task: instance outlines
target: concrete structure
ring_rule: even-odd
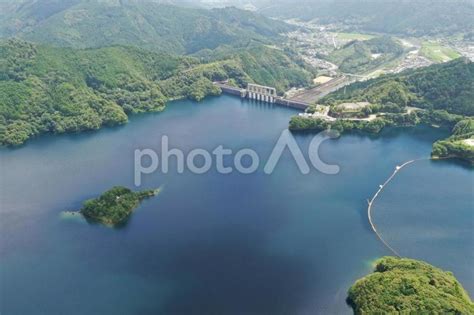
[[[283,99],[285,98],[278,97],[277,99],[276,97],[275,103],[285,106],[299,109],[304,110],[309,106],[309,104],[304,102],[296,101],[288,99]]]
[[[220,82],[214,82],[215,85],[219,87],[222,91],[224,93],[240,96],[242,98],[247,98],[261,101],[295,108],[305,110],[310,104],[303,101],[287,99],[277,96],[275,88],[254,84],[248,84],[248,89],[242,89],[237,87],[229,86],[225,80]]]
[[[355,81],[354,79],[351,79],[345,76],[341,76],[333,79],[325,83],[298,93],[289,98],[289,100],[296,102],[311,104],[317,103],[319,100],[328,94],[339,89],[344,86],[349,84]]]
[[[247,94],[248,98],[266,102],[273,103],[274,103],[277,96],[276,90],[275,88],[249,83],[247,86]]]
[[[223,92],[229,94],[240,96],[240,97],[245,98],[247,93],[245,89],[243,89],[236,87],[230,86],[226,84],[227,82],[221,83],[223,82],[214,82],[215,85],[219,87],[222,91]]]

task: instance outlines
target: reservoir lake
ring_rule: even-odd
[[[44,314],[352,314],[345,301],[347,290],[355,280],[371,272],[374,259],[391,254],[376,237],[367,221],[367,202],[398,165],[408,160],[429,157],[433,141],[448,136],[448,131],[424,127],[385,130],[378,136],[349,134],[337,139],[324,141],[320,148],[322,161],[340,166],[339,175],[326,175],[314,169],[307,175],[301,174],[291,155],[286,150],[271,176],[263,172],[265,161],[296,110],[225,96],[207,98],[200,103],[183,100],[170,103],[164,112],[132,116],[128,125],[83,134],[40,137],[17,149],[0,148],[1,173],[0,182],[0,313],[9,315]],[[472,297],[474,292],[474,221],[473,172],[468,166],[452,161],[421,160],[406,167],[386,187],[374,204],[372,216],[379,232],[403,256],[424,260],[436,266],[453,272]],[[205,174],[176,173],[172,162],[168,175],[158,172],[144,176],[141,188],[134,187],[134,150],[148,148],[160,152],[162,135],[168,135],[170,146],[188,152],[195,148],[213,149],[220,145],[235,150],[250,148],[258,152],[261,158],[259,170],[252,174],[220,174],[213,168]],[[79,218],[63,215],[65,210],[77,210],[86,199],[93,198],[117,184],[138,190],[161,187],[160,195],[143,202],[126,224],[115,229],[87,223]],[[304,133],[294,135],[308,162],[307,147],[315,134]]]

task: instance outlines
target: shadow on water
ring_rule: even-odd
[[[428,141],[434,142],[434,141],[448,137],[450,133],[449,129],[445,128],[434,128],[428,125],[417,125],[419,126],[401,127],[388,127],[383,129],[379,134],[371,135],[371,139],[376,139],[382,137],[389,139],[392,138],[396,138],[403,135],[408,135],[415,140]]]
[[[104,126],[99,129],[95,130],[87,130],[76,132],[65,133],[59,134],[51,133],[41,134],[34,137],[28,140],[24,143],[20,145],[14,146],[0,147],[0,150],[5,150],[13,152],[26,148],[38,146],[38,147],[51,146],[56,145],[58,141],[64,140],[68,141],[72,143],[83,141],[83,139],[90,137],[99,133],[113,133],[118,132],[127,127],[127,123],[122,125],[110,126]]]
[[[123,230],[127,229],[128,226],[132,219],[133,214],[132,214],[126,218],[118,223],[114,225],[105,225],[100,222],[100,221],[84,216],[83,217],[88,224],[92,226],[99,227],[104,227],[109,228],[115,230]]]
[[[277,107],[278,105],[272,103],[264,102],[256,100],[250,99],[242,99],[241,102],[241,104],[249,105],[256,108],[269,109],[271,109]]]
[[[384,139],[395,139],[408,134],[411,137],[416,140],[426,141],[430,141],[432,142],[448,137],[450,133],[448,129],[442,128],[435,128],[425,125],[418,125],[420,126],[400,127],[386,127],[378,133],[371,133],[363,131],[357,130],[352,130],[344,132],[341,137],[347,136],[351,136],[359,138],[366,138],[371,140]],[[298,135],[308,136],[313,135],[319,132],[319,130],[299,130],[295,131],[292,131],[293,134]]]
[[[451,166],[460,167],[465,170],[472,170],[474,169],[474,165],[470,163],[467,161],[457,158],[450,158],[446,159],[431,159],[430,162],[431,163],[439,165]]]

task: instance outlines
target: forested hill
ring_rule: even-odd
[[[391,103],[400,106],[412,106],[421,108],[445,110],[450,113],[470,116],[474,116],[474,63],[464,58],[460,58],[447,63],[432,65],[428,67],[405,71],[398,74],[387,75],[367,81],[355,83],[328,95],[322,102],[329,103],[335,103],[349,100],[366,101],[376,104],[386,105]]]
[[[77,48],[95,48],[116,45],[124,45],[164,51],[168,53],[186,54],[193,53],[206,48],[213,49],[221,45],[245,46],[250,42],[269,43],[278,38],[278,34],[293,29],[289,25],[251,12],[234,8],[216,9],[209,10],[161,4],[151,0],[132,1],[128,0],[23,0],[18,3],[13,0],[4,0],[0,8],[4,11],[0,16],[0,36],[5,37],[17,36],[30,41]]]
[[[175,56],[163,53],[156,53],[141,49],[121,46],[81,50],[38,45],[18,40],[0,41],[0,145],[20,145],[33,136],[44,133],[59,133],[98,129],[102,126],[126,123],[129,114],[163,110],[165,101],[185,97],[198,101],[210,94],[216,94],[221,91],[213,85],[211,81],[231,79],[234,83],[242,86],[249,82],[264,84],[279,83],[282,89],[309,83],[312,77],[306,69],[298,64],[298,60],[280,50],[262,46],[214,62],[204,63],[193,57]],[[263,57],[267,61],[257,67],[256,63]]]
[[[252,45],[247,47],[238,49],[231,47],[224,46],[214,50],[204,50],[197,54],[192,55],[203,61],[208,62],[219,60],[238,60],[245,72],[255,82],[276,88],[278,94],[282,94],[291,86],[306,86],[312,83],[312,79],[316,74],[316,70],[309,65],[305,63],[297,53],[289,48],[281,49],[264,45]],[[240,81],[236,83],[242,85]]]
[[[474,314],[474,304],[465,290],[451,272],[447,272],[422,261],[406,258],[382,257],[375,262],[376,266],[373,273],[356,281],[354,285],[348,291],[348,301],[357,315],[362,314]]]
[[[349,73],[361,73],[371,70],[400,56],[404,52],[402,45],[392,38],[388,37],[377,37],[364,41],[351,41],[339,49],[335,50],[328,56],[326,58],[333,63],[338,65],[340,70]]]
[[[422,0],[405,1],[401,0],[382,1],[376,0],[301,0],[297,1],[291,0],[258,0],[259,12],[271,16],[276,16],[288,18],[299,18],[309,20],[315,19],[322,23],[343,23],[354,30],[384,33],[410,35],[416,36],[431,35],[437,36],[461,33],[471,33],[474,28],[474,6],[472,0],[452,0],[444,1]]]

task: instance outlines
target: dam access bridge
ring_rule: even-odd
[[[305,110],[310,104],[307,102],[296,100],[286,99],[281,97],[277,95],[275,88],[256,84],[249,83],[246,89],[241,88],[228,85],[227,82],[214,82],[214,84],[220,88],[224,93],[240,96],[242,98],[246,98],[263,102],[273,103],[289,107]]]

